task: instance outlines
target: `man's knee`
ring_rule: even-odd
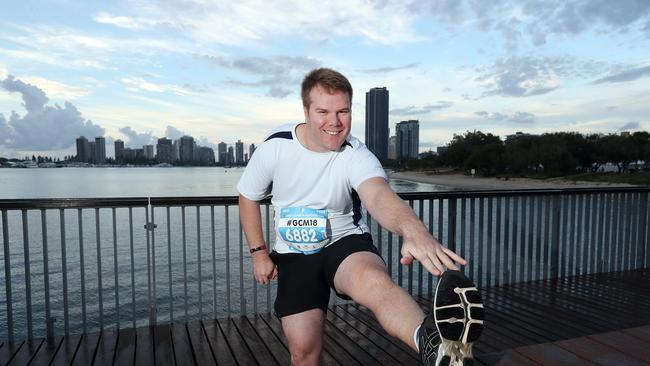
[[[290,352],[292,365],[315,365],[319,363],[318,361],[320,358],[321,348],[321,344],[315,344],[311,345],[305,344],[299,345],[294,345],[290,348]]]

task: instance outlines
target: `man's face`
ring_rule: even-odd
[[[350,98],[347,92],[335,91],[331,94],[324,88],[317,84],[309,93],[311,103],[308,108],[304,108],[305,117],[307,128],[307,148],[318,152],[337,151],[343,144],[350,131],[351,125],[351,111]]]

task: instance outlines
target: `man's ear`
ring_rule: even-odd
[[[305,119],[305,123],[309,122],[308,121],[309,110],[308,107],[303,106],[304,115]]]

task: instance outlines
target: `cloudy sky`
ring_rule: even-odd
[[[81,135],[125,140],[127,146],[138,147],[160,137],[194,136],[204,145],[240,140],[257,144],[273,126],[303,119],[298,86],[306,71],[324,65],[346,73],[355,88],[352,133],[364,140],[365,91],[384,86],[390,90],[390,125],[406,119],[419,119],[421,150],[446,144],[453,135],[476,129],[504,136],[519,131],[533,133],[568,131],[609,133],[650,129],[650,0],[472,0],[406,1],[402,0],[278,1],[139,0],[123,1],[24,0],[3,5],[0,21],[0,156],[22,156],[33,153],[60,156],[74,152],[74,137]]]

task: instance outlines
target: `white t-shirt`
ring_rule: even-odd
[[[272,131],[262,144],[256,149],[237,186],[239,193],[250,200],[259,201],[272,194],[272,203],[274,207],[276,234],[275,250],[280,253],[303,252],[307,254],[314,251],[296,249],[296,245],[289,245],[286,235],[280,232],[287,226],[286,214],[295,208],[319,210],[320,215],[326,211],[327,223],[325,246],[333,243],[345,236],[353,234],[361,234],[369,231],[365,221],[359,198],[356,191],[361,183],[372,177],[380,177],[388,179],[379,161],[359,140],[349,134],[341,150],[321,153],[308,150],[299,142],[295,131],[298,124],[286,124]],[[293,220],[294,226],[296,223],[313,222]],[[323,228],[321,219],[317,224]],[[311,216],[313,220],[316,227],[315,216]]]

